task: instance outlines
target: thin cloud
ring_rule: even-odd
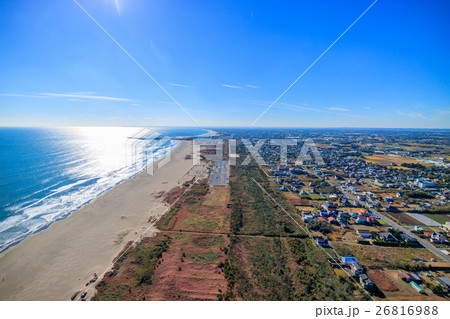
[[[402,116],[406,116],[414,119],[431,120],[435,120],[430,118],[429,118],[423,115],[423,113],[419,113],[415,112],[408,113],[402,112],[404,111],[395,110],[396,113]]]
[[[39,93],[40,95],[54,97],[74,98],[78,99],[97,100],[111,101],[118,102],[135,102],[135,100],[124,98],[106,96],[88,95],[74,94],[70,94],[50,93]]]
[[[422,114],[424,113],[408,113],[408,116],[412,118],[417,119],[429,120],[430,119],[426,117]]]
[[[167,84],[173,86],[177,87],[188,88],[192,88],[192,86],[184,85],[185,84],[173,83],[169,83]]]
[[[332,107],[330,107],[327,109],[335,111],[346,112],[350,111],[350,109],[344,108]]]
[[[311,112],[323,113],[332,114],[339,114],[339,116],[342,116],[356,118],[365,118],[367,117],[355,114],[343,114],[330,111],[323,109],[311,107],[307,107],[288,103],[282,102],[280,102],[273,106],[273,108],[283,109],[300,112],[306,112],[304,111]],[[241,102],[262,106],[266,106],[269,105],[270,101],[249,100],[245,100]]]
[[[25,95],[17,94],[1,93],[0,96],[16,97],[21,97]]]
[[[250,88],[252,88],[256,89],[260,88],[260,87],[248,84],[246,86]]]
[[[221,86],[229,88],[238,89],[242,89],[242,87],[237,86],[233,85],[221,84]]]
[[[68,99],[68,101],[79,102],[83,102],[87,100],[77,99]]]
[[[35,98],[46,98],[43,96],[39,96],[27,94],[18,94],[4,93],[0,93],[0,96],[9,97],[18,97]]]

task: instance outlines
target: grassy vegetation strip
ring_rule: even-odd
[[[118,260],[112,271],[106,274],[102,280],[96,287],[97,292],[91,300],[102,301],[131,300],[135,299],[132,293],[136,287],[152,284],[154,271],[161,258],[163,253],[167,251],[171,242],[171,237],[164,235],[160,235],[154,238],[143,240],[137,245],[135,249],[129,251]],[[123,274],[131,271],[131,278]],[[125,267],[119,276],[120,267]]]
[[[328,264],[325,255],[313,243],[311,239],[288,239],[289,246],[296,259],[296,263],[298,264],[297,275],[304,288],[295,295],[295,299],[300,300],[370,300],[369,296],[362,294],[358,291],[358,287],[351,279],[346,276],[337,276]]]
[[[303,229],[295,224],[303,224],[294,206],[287,200],[282,192],[267,177],[256,163],[252,162],[246,166],[236,165],[232,167],[230,182],[231,192],[231,201],[236,212],[231,214],[232,231],[235,235],[230,238],[230,257],[225,264],[227,280],[231,283],[226,294],[222,295],[223,299],[252,300],[360,300],[369,298],[348,278],[336,276],[333,270],[328,264],[326,254],[316,247]],[[241,152],[239,156],[243,157],[247,154]]]
[[[271,186],[264,173],[256,163],[252,162],[245,166],[237,165],[233,166],[231,172],[230,187],[232,207],[231,220],[231,231],[235,234],[261,235],[268,236],[290,236],[297,237],[305,234],[304,232],[294,225],[292,220],[275,204],[271,201],[266,199],[262,190],[252,181],[255,179],[263,182],[272,196],[288,207],[294,216],[300,220],[293,205],[287,202],[282,193]]]
[[[152,284],[153,278],[153,274],[156,267],[158,261],[162,256],[163,253],[168,250],[171,240],[169,236],[165,235],[163,238],[158,241],[153,245],[149,245],[141,242],[131,253],[135,261],[131,263],[137,265],[137,268],[135,269],[133,274],[137,281],[139,285],[144,284],[148,285]]]

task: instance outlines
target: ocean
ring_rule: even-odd
[[[178,145],[178,141],[169,138],[183,136],[197,136],[207,133],[207,130],[196,128],[148,128],[126,127],[69,127],[65,128],[0,128],[0,252],[19,242],[28,236],[48,227],[51,223],[65,218],[109,189],[140,172],[153,162],[158,160]]]

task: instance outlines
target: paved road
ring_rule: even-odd
[[[366,208],[373,213],[381,219],[387,223],[393,228],[403,232],[417,239],[420,244],[434,254],[445,261],[450,263],[450,257],[431,244],[430,242],[417,236],[405,227],[396,223],[387,217],[372,208]],[[335,183],[328,181],[331,185],[335,186],[340,189],[340,191],[348,197],[357,202],[362,206],[366,206],[361,202],[354,196],[346,191],[344,191],[342,187],[339,183]],[[309,174],[314,175],[322,179],[321,177],[306,169],[305,169]]]
[[[210,185],[217,185],[219,186],[228,185],[229,181],[229,164],[228,160],[219,160],[215,162],[209,178],[208,183]]]

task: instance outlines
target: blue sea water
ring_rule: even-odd
[[[125,127],[68,127],[66,128],[0,128],[0,252],[17,243],[26,237],[47,227],[55,221],[63,219],[83,205],[91,201],[112,187],[137,174],[152,162],[160,159],[168,152],[177,146],[179,142],[169,137],[194,136],[205,134],[206,130],[195,128],[147,128]]]

